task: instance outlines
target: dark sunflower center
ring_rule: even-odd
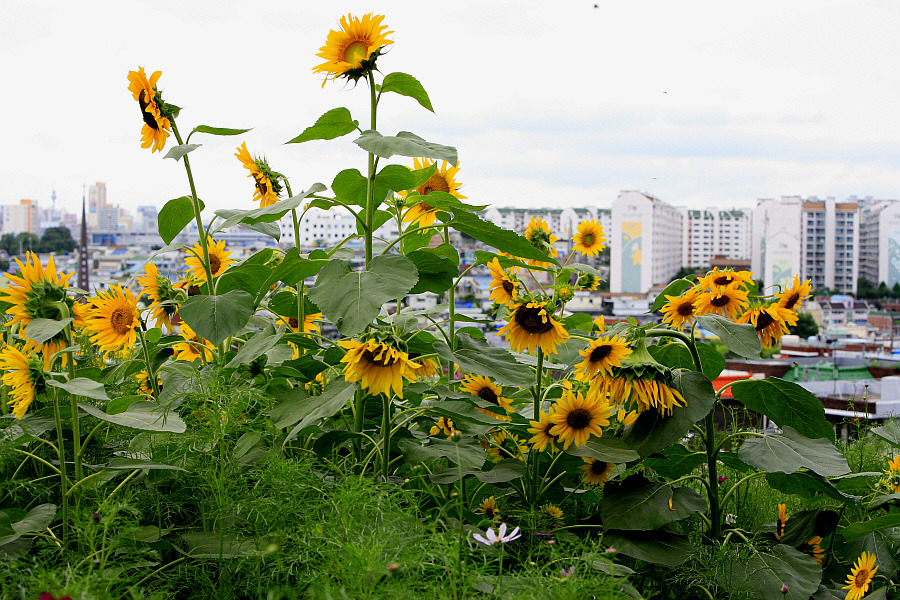
[[[519,327],[531,334],[543,334],[548,332],[554,328],[549,318],[543,313],[541,308],[536,308],[520,307],[516,312],[514,318]]]
[[[863,587],[868,579],[869,575],[868,569],[862,568],[857,572],[854,580],[856,587]]]
[[[713,283],[718,286],[724,286],[730,284],[732,280],[731,276],[727,275],[720,275],[713,280]]]
[[[261,179],[256,179],[256,187],[260,194],[264,196],[268,193],[268,186],[265,180]]]
[[[195,285],[190,285],[188,288],[188,296],[190,297],[200,295],[201,293],[199,286]]]
[[[763,330],[775,322],[775,319],[765,312],[764,312],[759,315],[755,329],[759,331]]]
[[[293,317],[288,319],[289,324],[292,329],[297,329],[299,326],[299,319]]]
[[[788,309],[792,309],[796,305],[799,300],[799,293],[794,293],[787,298],[784,304],[784,308]]]
[[[221,262],[218,256],[213,255],[209,255],[210,269],[213,275],[217,274],[221,266]]]
[[[712,305],[718,308],[724,307],[729,305],[731,301],[730,296],[723,294],[723,295],[713,298],[710,302]]]
[[[434,191],[449,192],[450,190],[448,183],[444,176],[443,176],[435,172],[428,181],[417,189],[422,196],[426,195]]]
[[[587,410],[583,408],[578,408],[569,412],[569,413],[566,417],[566,422],[569,427],[575,430],[580,430],[589,426],[592,420],[591,413]]]
[[[139,100],[139,104],[144,122],[150,127],[155,130],[159,130],[159,126],[153,114],[146,110],[150,103],[144,98],[148,95],[146,90],[142,90]]]
[[[478,391],[478,397],[494,404],[499,405],[498,397],[494,391],[494,390],[486,386]]]
[[[585,235],[584,234],[582,245],[585,246],[590,246],[594,244],[595,238],[594,234],[590,233],[589,233]]]
[[[362,352],[362,360],[378,367],[387,367],[391,365],[396,361],[389,356],[387,352],[381,353],[381,358],[376,358],[378,355],[367,349]]]
[[[677,308],[677,313],[681,316],[689,316],[693,314],[694,309],[692,303],[688,302],[682,302]]]
[[[601,475],[605,472],[607,468],[607,463],[604,461],[596,460],[590,465],[590,470],[593,474],[597,475]]]
[[[488,517],[493,520],[496,514],[494,509],[490,507],[485,507],[484,512],[484,514]]]
[[[785,527],[785,522],[780,519],[778,519],[776,525],[776,530],[779,536],[783,535]]]
[[[607,357],[612,351],[612,346],[608,344],[604,344],[596,347],[590,354],[590,362],[597,362],[601,361]]]
[[[512,282],[507,280],[503,280],[502,285],[503,290],[508,294],[512,294],[515,288],[515,286]]]
[[[115,309],[110,318],[110,323],[114,331],[119,335],[126,335],[133,327],[133,312],[124,307],[120,307]]]
[[[362,41],[354,41],[345,48],[344,53],[344,61],[352,65],[356,65],[366,58],[366,53],[367,45]]]

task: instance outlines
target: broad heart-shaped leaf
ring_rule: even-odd
[[[395,136],[383,136],[375,130],[366,130],[354,142],[365,150],[383,158],[389,158],[396,155],[444,160],[452,166],[458,162],[457,149],[452,147],[429,142],[409,132],[400,132]]]
[[[706,464],[706,455],[701,452],[690,452],[680,444],[675,444],[664,450],[662,456],[654,455],[644,460],[644,466],[650,468],[663,477],[675,479],[688,474],[701,465]]]
[[[891,528],[900,527],[900,513],[891,513],[880,516],[865,521],[854,523],[843,528],[841,531],[846,541],[852,541],[863,537],[873,532],[885,530]]]
[[[187,154],[200,147],[202,144],[185,144],[181,145],[172,146],[163,158],[172,158],[178,161]]]
[[[331,186],[337,198],[346,204],[356,205],[366,207],[367,179],[356,169],[347,169],[338,173],[335,177]],[[388,188],[383,186],[379,189],[376,181],[376,188],[375,193],[376,205],[380,204],[388,192]]]
[[[775,377],[762,380],[741,380],[732,385],[731,390],[735,399],[751,410],[768,416],[781,427],[789,426],[808,438],[826,438],[834,442],[835,436],[833,426],[826,421],[824,406],[814,395],[796,383],[785,381]]]
[[[495,425],[502,424],[502,421],[484,414],[476,410],[472,403],[467,401],[447,400],[443,401],[437,401],[430,404],[424,402],[422,406],[427,406],[432,414],[436,416],[445,416],[450,418],[455,422],[472,422],[484,425]]]
[[[9,524],[9,528],[13,532],[0,536],[0,550],[4,546],[11,543],[20,538],[24,534],[37,532],[46,529],[52,521],[57,511],[57,506],[53,504],[42,504],[32,509],[20,519]]]
[[[657,297],[648,313],[652,313],[661,309],[663,305],[668,302],[667,296],[680,296],[682,292],[692,286],[693,284],[692,280],[685,278],[677,279],[668,284],[667,286]]]
[[[190,297],[180,306],[179,313],[181,317],[196,334],[217,346],[230,336],[241,330],[247,323],[253,312],[253,296],[243,290],[233,290],[224,294],[215,296],[201,295]]]
[[[871,429],[871,432],[887,441],[895,447],[900,447],[900,426],[895,422],[890,422],[885,425]]]
[[[647,349],[656,360],[674,369],[680,368],[688,370],[694,370],[694,363],[689,350],[685,345],[679,342],[656,344]],[[701,363],[703,373],[712,381],[718,377],[726,366],[725,358],[709,344],[698,342],[696,346]]]
[[[319,419],[333,416],[342,409],[353,395],[357,387],[355,382],[337,380],[328,384],[324,392],[319,396],[309,398],[305,406],[305,413],[284,440],[285,445],[305,428],[316,423]]]
[[[284,256],[281,263],[275,268],[269,280],[266,282],[265,289],[259,289],[259,295],[261,296],[267,291],[269,286],[279,281],[289,286],[293,286],[302,281],[317,274],[329,261],[325,259],[312,260],[301,257],[297,248],[291,248]]]
[[[517,362],[510,352],[500,347],[491,345],[485,341],[476,339],[464,333],[460,333],[457,339],[457,349],[453,352],[446,343],[439,341],[434,343],[434,351],[444,359],[457,363],[467,373],[490,377],[502,385],[508,385],[520,387],[527,387],[534,382],[534,374],[530,368]]]
[[[496,249],[524,259],[531,259],[559,265],[557,261],[534,247],[528,239],[512,231],[503,229],[467,211],[461,209],[453,212],[453,218],[447,225]]]
[[[687,537],[668,528],[664,528],[654,531],[636,531],[606,530],[603,537],[604,543],[615,548],[622,554],[648,562],[676,568],[698,550],[691,544]]]
[[[576,446],[572,446],[565,452],[575,456],[592,458],[606,462],[620,464],[638,460],[640,457],[635,451],[631,449],[619,438],[609,435],[598,438],[591,436],[585,445],[580,447]]]
[[[347,134],[355,130],[358,126],[358,121],[352,119],[350,111],[342,107],[331,109],[316,120],[315,124],[305,129],[301,134],[285,143],[299,143],[314,140],[330,140]]]
[[[146,401],[140,401],[130,405],[126,411],[114,415],[110,415],[89,404],[80,403],[79,407],[92,416],[104,421],[136,429],[148,431],[180,433],[185,432],[186,424],[177,414],[154,402]]]
[[[61,382],[53,380],[48,380],[47,384],[51,386],[60,388],[75,396],[81,396],[99,400],[109,400],[104,387],[102,383],[83,377],[77,377],[65,382]]]
[[[788,600],[806,600],[817,590],[822,577],[822,569],[812,557],[784,544],[778,544],[769,552],[756,552],[749,558],[732,559],[720,572],[720,583],[728,589],[739,590],[749,590],[758,600],[770,600],[784,598]],[[787,592],[782,592],[783,586],[787,586]]]
[[[698,324],[703,328],[715,334],[728,349],[742,357],[751,359],[760,357],[761,345],[758,335],[751,324],[738,324],[718,315],[702,315],[697,318]]]
[[[862,499],[858,496],[850,495],[839,490],[828,480],[812,471],[798,471],[793,473],[771,472],[765,476],[771,488],[789,494],[793,494],[805,499],[811,499],[821,493],[832,499],[845,503],[858,504]]]
[[[299,207],[308,196],[326,190],[325,186],[320,183],[314,183],[309,189],[284,200],[279,201],[269,206],[250,210],[218,210],[215,214],[225,220],[216,227],[220,230],[238,224],[249,226],[261,223],[273,223],[279,220],[290,211]]]
[[[397,255],[382,255],[374,258],[365,270],[354,272],[349,262],[333,260],[321,270],[315,285],[309,291],[309,296],[331,322],[335,323],[343,335],[352,336],[362,332],[380,312],[384,303],[405,296],[419,279],[414,263],[405,257]]]
[[[282,336],[282,331],[276,331],[273,325],[270,325],[263,330],[255,334],[245,343],[240,348],[236,354],[226,366],[229,368],[249,363],[268,351],[279,341]]]
[[[158,231],[161,238],[166,244],[171,244],[172,240],[194,219],[194,215],[193,204],[191,198],[187,196],[182,196],[168,201],[160,211],[158,217]],[[204,210],[204,203],[198,199],[200,211]]]
[[[407,74],[399,72],[393,72],[384,77],[381,87],[382,92],[394,92],[414,99],[423,107],[432,112],[434,111],[427,93],[419,81],[413,77]]]
[[[194,128],[189,135],[188,138],[195,133],[203,133],[221,136],[231,136],[243,134],[251,130],[252,129],[243,129],[223,128],[200,125]]]
[[[418,294],[426,291],[441,294],[452,287],[453,283],[459,272],[459,259],[457,251],[451,245],[443,244],[437,248],[425,248],[410,252],[406,255],[415,265],[419,275],[419,279],[415,286],[410,290],[409,294]]]
[[[53,319],[38,318],[30,321],[26,327],[24,332],[26,337],[37,344],[41,344],[48,340],[62,331],[69,323],[73,322],[73,318],[68,318],[59,320]]]
[[[445,469],[441,469],[430,475],[429,479],[434,483],[445,484],[453,483],[464,477],[471,475],[483,483],[504,483],[525,476],[526,470],[524,462],[516,459],[505,459],[489,470],[485,471],[478,469],[461,468],[456,466],[452,466]]]
[[[416,440],[399,440],[398,444],[406,459],[416,463],[428,462],[441,458],[446,458],[463,469],[479,469],[485,462],[485,450],[471,438],[461,439],[458,443],[447,440],[433,439],[427,446]]]
[[[376,175],[375,179],[376,185],[396,192],[410,190],[419,187],[428,181],[437,170],[438,163],[434,163],[418,171],[402,165],[387,165]]]
[[[228,269],[219,277],[216,286],[216,291],[219,296],[233,290],[241,290],[248,293],[255,298],[264,287],[272,273],[273,269],[267,266],[259,264],[249,264],[245,263]]]
[[[840,520],[839,512],[828,509],[815,509],[811,510],[803,510],[789,515],[784,532],[779,541],[783,544],[796,547],[806,543],[816,536],[826,538],[835,531]]]
[[[639,474],[629,476],[621,482],[610,482],[606,484],[601,504],[602,521],[609,526],[625,530],[649,530],[656,529],[672,522],[683,519],[692,514],[706,509],[706,501],[696,492],[687,487],[675,488],[665,483],[653,482]],[[671,499],[673,508],[668,507]]]
[[[715,404],[715,394],[708,378],[701,373],[693,371],[677,371],[673,382],[686,401],[686,406],[674,408],[671,415],[664,417],[656,409],[644,411],[626,432],[624,438],[627,444],[635,450],[644,458],[667,447],[681,439],[694,423],[706,417]]]
[[[782,472],[790,474],[804,467],[825,477],[842,475],[851,472],[846,459],[826,438],[810,439],[788,426],[784,426],[782,434],[765,435],[761,437],[746,440],[739,449],[738,453],[741,460],[748,464],[767,472]]]

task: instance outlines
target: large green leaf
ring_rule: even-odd
[[[667,296],[680,296],[682,292],[692,286],[694,282],[690,279],[685,278],[681,279],[677,279],[669,283],[665,289],[658,295],[648,313],[652,313],[661,309],[663,305],[668,302]]]
[[[194,219],[194,214],[192,201],[190,197],[186,196],[182,196],[168,201],[160,211],[158,217],[158,231],[161,238],[166,244],[170,244],[175,237]],[[203,201],[198,200],[201,212],[204,207]]]
[[[267,266],[258,264],[248,264],[244,263],[235,267],[230,268],[220,275],[216,287],[216,291],[217,295],[221,295],[233,290],[241,290],[246,292],[255,298],[264,287],[272,273],[273,269]]]
[[[60,388],[76,396],[82,396],[99,400],[109,400],[104,387],[102,383],[83,377],[77,377],[65,382],[53,380],[48,380],[47,384],[51,386]]]
[[[342,107],[331,109],[316,120],[315,124],[305,129],[301,134],[285,143],[299,143],[314,140],[330,140],[350,133],[358,127],[358,121],[352,119],[350,111]]]
[[[458,161],[457,152],[455,148],[429,142],[409,132],[400,132],[395,136],[383,136],[375,130],[366,130],[354,142],[365,150],[383,158],[389,158],[395,155],[410,157],[421,157],[447,161],[451,165],[455,165]]]
[[[226,128],[214,127],[203,125],[199,125],[194,128],[189,135],[188,138],[195,133],[203,133],[220,136],[230,136],[239,135],[249,131],[252,129],[244,129]]]
[[[673,343],[651,345],[648,350],[655,359],[669,367],[675,369],[679,368],[689,370],[695,370],[694,362],[689,350],[685,345],[679,342]],[[701,361],[702,371],[711,381],[716,379],[724,369],[726,365],[725,358],[714,348],[708,344],[700,342],[695,344]]]
[[[652,469],[661,476],[672,479],[678,478],[689,474],[701,465],[706,464],[706,455],[702,452],[690,452],[680,444],[675,444],[663,450],[662,455],[654,455],[644,460],[644,465]]]
[[[761,380],[741,380],[730,386],[734,398],[751,410],[766,415],[782,427],[788,426],[796,430],[806,437],[835,439],[834,428],[825,418],[824,406],[813,394],[797,384],[772,377]]]
[[[289,286],[293,286],[302,281],[317,274],[329,261],[326,259],[320,259],[314,260],[301,257],[297,248],[291,248],[284,256],[281,263],[276,267],[266,284],[265,289],[259,289],[260,296],[264,294],[273,283],[280,281]]]
[[[693,371],[678,371],[673,382],[686,401],[686,406],[674,408],[671,415],[665,416],[655,409],[644,411],[626,432],[624,438],[627,444],[645,458],[680,440],[695,422],[702,420],[712,409],[715,403],[715,394],[709,379],[701,373]]]
[[[433,175],[436,172],[438,164],[434,163],[427,167],[417,170],[401,165],[387,165],[381,171],[376,174],[375,181],[377,186],[397,192],[414,189],[426,183]]]
[[[357,387],[355,382],[337,380],[328,384],[322,395],[309,398],[304,407],[301,419],[286,437],[284,443],[286,444],[305,428],[316,423],[319,419],[333,416],[342,409],[353,395]]]
[[[744,358],[759,358],[761,350],[761,343],[758,335],[752,325],[735,323],[719,315],[702,315],[697,318],[698,324],[705,329],[717,335],[722,343],[730,350]]]
[[[11,529],[11,533],[0,535],[0,551],[5,546],[13,542],[28,533],[33,533],[41,531],[47,528],[52,521],[57,511],[57,506],[53,504],[42,504],[32,509],[21,518],[9,524],[8,528]]]
[[[843,528],[841,531],[846,541],[852,541],[863,537],[873,532],[885,530],[891,528],[900,527],[900,513],[892,513],[880,516],[865,521],[854,523]]]
[[[410,252],[406,255],[415,265],[419,275],[419,279],[415,286],[410,290],[409,294],[418,294],[426,291],[441,294],[451,288],[459,272],[459,258],[455,249],[447,244],[443,244],[437,248],[425,248]]]
[[[132,403],[124,412],[113,415],[108,414],[89,404],[80,403],[79,407],[92,416],[104,421],[136,429],[148,431],[180,433],[185,432],[186,424],[177,414],[154,402],[146,401]]]
[[[362,332],[380,312],[384,303],[405,296],[418,280],[415,264],[405,257],[397,255],[382,255],[374,258],[365,270],[354,272],[349,262],[333,260],[321,270],[315,285],[309,291],[310,298],[330,321],[336,324],[343,335],[352,336]]]
[[[766,600],[781,598],[789,600],[806,600],[817,590],[822,577],[822,570],[812,557],[784,544],[778,544],[769,552],[756,552],[748,559],[743,558],[730,561],[720,572],[722,585],[734,590],[749,590],[755,599]],[[786,586],[787,591],[783,592],[782,586]]]
[[[872,433],[884,439],[894,446],[896,447],[900,447],[900,426],[895,422],[890,422],[882,426],[871,429],[871,433]]]
[[[438,439],[432,439],[428,445],[424,445],[418,440],[403,439],[397,442],[406,459],[414,463],[428,462],[441,458],[446,458],[463,469],[479,469],[485,462],[485,450],[470,437],[456,442]]]
[[[799,471],[792,473],[774,472],[768,473],[766,477],[770,487],[784,493],[793,494],[805,499],[811,499],[821,493],[832,499],[842,502],[858,504],[862,499],[858,496],[854,496],[843,492],[838,489],[828,480],[812,471]]]
[[[218,210],[215,214],[225,220],[216,227],[221,230],[237,224],[242,224],[249,227],[263,223],[273,223],[279,220],[292,210],[296,209],[306,201],[307,197],[326,189],[322,183],[315,183],[307,190],[299,193],[287,199],[279,201],[269,206],[248,210]]]
[[[356,169],[347,169],[338,173],[335,177],[331,186],[337,198],[346,204],[350,204],[366,207],[367,179]],[[376,180],[375,198],[377,207],[388,193],[389,188],[382,186],[380,190]]]
[[[181,145],[171,146],[166,154],[163,158],[171,158],[178,161],[187,154],[202,146],[199,144],[183,144]]]
[[[236,354],[226,366],[230,368],[249,363],[265,353],[275,345],[279,341],[282,336],[282,331],[276,331],[273,325],[271,325],[253,335],[247,342],[242,345]]]
[[[530,259],[557,264],[556,260],[546,255],[532,245],[528,239],[512,231],[503,229],[465,210],[458,210],[453,212],[453,218],[447,225],[496,249],[524,259]]]
[[[26,337],[37,344],[42,344],[62,331],[69,323],[74,322],[72,318],[61,319],[59,320],[53,319],[37,318],[30,321],[26,327],[24,332]]]
[[[738,453],[741,460],[748,464],[768,472],[776,472],[793,473],[804,467],[825,477],[842,475],[848,473],[850,469],[846,459],[831,442],[823,438],[811,439],[801,434],[789,426],[784,426],[782,434],[774,434],[746,440],[739,449]]]
[[[427,93],[419,81],[413,77],[407,74],[399,72],[396,72],[386,75],[382,83],[381,88],[381,92],[392,92],[415,99],[422,106],[433,113],[434,111]]]
[[[492,345],[485,341],[476,339],[464,333],[460,333],[457,337],[457,349],[453,352],[446,343],[439,341],[434,343],[434,351],[444,359],[457,363],[467,373],[485,376],[493,379],[502,385],[510,385],[520,387],[527,387],[533,383],[534,375],[530,368],[517,362],[510,352],[500,347]]]
[[[610,482],[606,484],[601,502],[601,511],[603,522],[608,526],[626,530],[653,530],[675,521],[683,519],[696,512],[706,510],[706,501],[696,492],[688,488],[674,488],[669,484],[651,481],[639,474],[630,476],[621,482]],[[672,503],[671,509],[669,503],[670,499]]]
[[[614,529],[606,530],[603,537],[604,544],[615,548],[619,553],[648,562],[671,567],[675,567],[681,564],[697,552],[697,548],[691,544],[687,537],[668,528],[664,528],[653,531],[623,531]],[[609,525],[615,528],[615,523]]]
[[[790,514],[785,526],[784,532],[780,539],[781,544],[796,547],[806,543],[814,537],[826,538],[835,531],[840,519],[838,512],[830,509],[814,509],[812,510],[804,510]]]
[[[504,422],[477,411],[471,402],[452,400],[446,400],[444,401],[437,401],[430,404],[423,403],[423,406],[428,406],[430,412],[437,416],[445,416],[450,418],[455,422],[472,422],[484,425],[498,425]]]
[[[571,446],[567,452],[572,455],[582,457],[587,457],[611,463],[621,464],[637,460],[641,457],[638,454],[627,446],[624,441],[611,435],[608,435],[598,438],[591,436],[584,446]]]
[[[190,297],[180,307],[179,314],[189,327],[201,337],[216,345],[222,343],[225,339],[241,330],[247,323],[254,310],[254,298],[247,292],[240,290],[233,290],[224,294],[215,296],[201,295]]]
[[[448,484],[453,483],[464,477],[471,475],[483,483],[504,483],[525,476],[526,470],[524,462],[516,459],[505,459],[488,470],[455,467],[450,467],[438,470],[428,477],[432,482],[440,484]]]

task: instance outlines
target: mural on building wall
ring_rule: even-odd
[[[622,292],[641,292],[642,256],[642,222],[622,222],[622,259],[621,264]]]
[[[888,277],[885,283],[892,288],[894,284],[900,282],[900,229],[893,229],[888,232]]]
[[[766,286],[773,285],[779,285],[783,287],[789,287],[796,271],[793,266],[793,261],[789,258],[773,258],[773,280],[771,283],[765,282]]]

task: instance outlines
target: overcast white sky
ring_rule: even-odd
[[[383,13],[395,42],[379,61],[381,72],[402,71],[417,77],[428,91],[437,114],[428,113],[409,98],[384,96],[378,129],[391,136],[402,129],[459,149],[462,191],[473,203],[518,206],[609,205],[621,189],[639,189],[673,204],[695,206],[754,206],[757,198],[787,195],[900,197],[900,34],[900,6],[894,0],[706,2],[580,0],[323,2],[289,1],[8,1],[0,2],[0,107],[4,121],[0,160],[0,204],[34,197],[46,206],[54,188],[60,205],[75,212],[80,206],[82,184],[105,181],[109,200],[129,208],[163,202],[189,192],[182,165],[140,148],[141,113],[127,90],[127,72],[140,66],[163,73],[159,85],[168,101],[184,107],[178,125],[185,134],[196,124],[255,129],[239,138],[194,136],[206,145],[191,154],[200,196],[211,208],[250,208],[251,181],[233,154],[240,141],[290,177],[295,191],[319,180],[327,185],[342,168],[365,169],[365,154],[352,143],[353,134],[337,140],[283,146],[331,107],[346,106],[360,122],[367,122],[367,89],[339,82],[326,85],[310,69],[322,61],[314,56],[343,14]]]

